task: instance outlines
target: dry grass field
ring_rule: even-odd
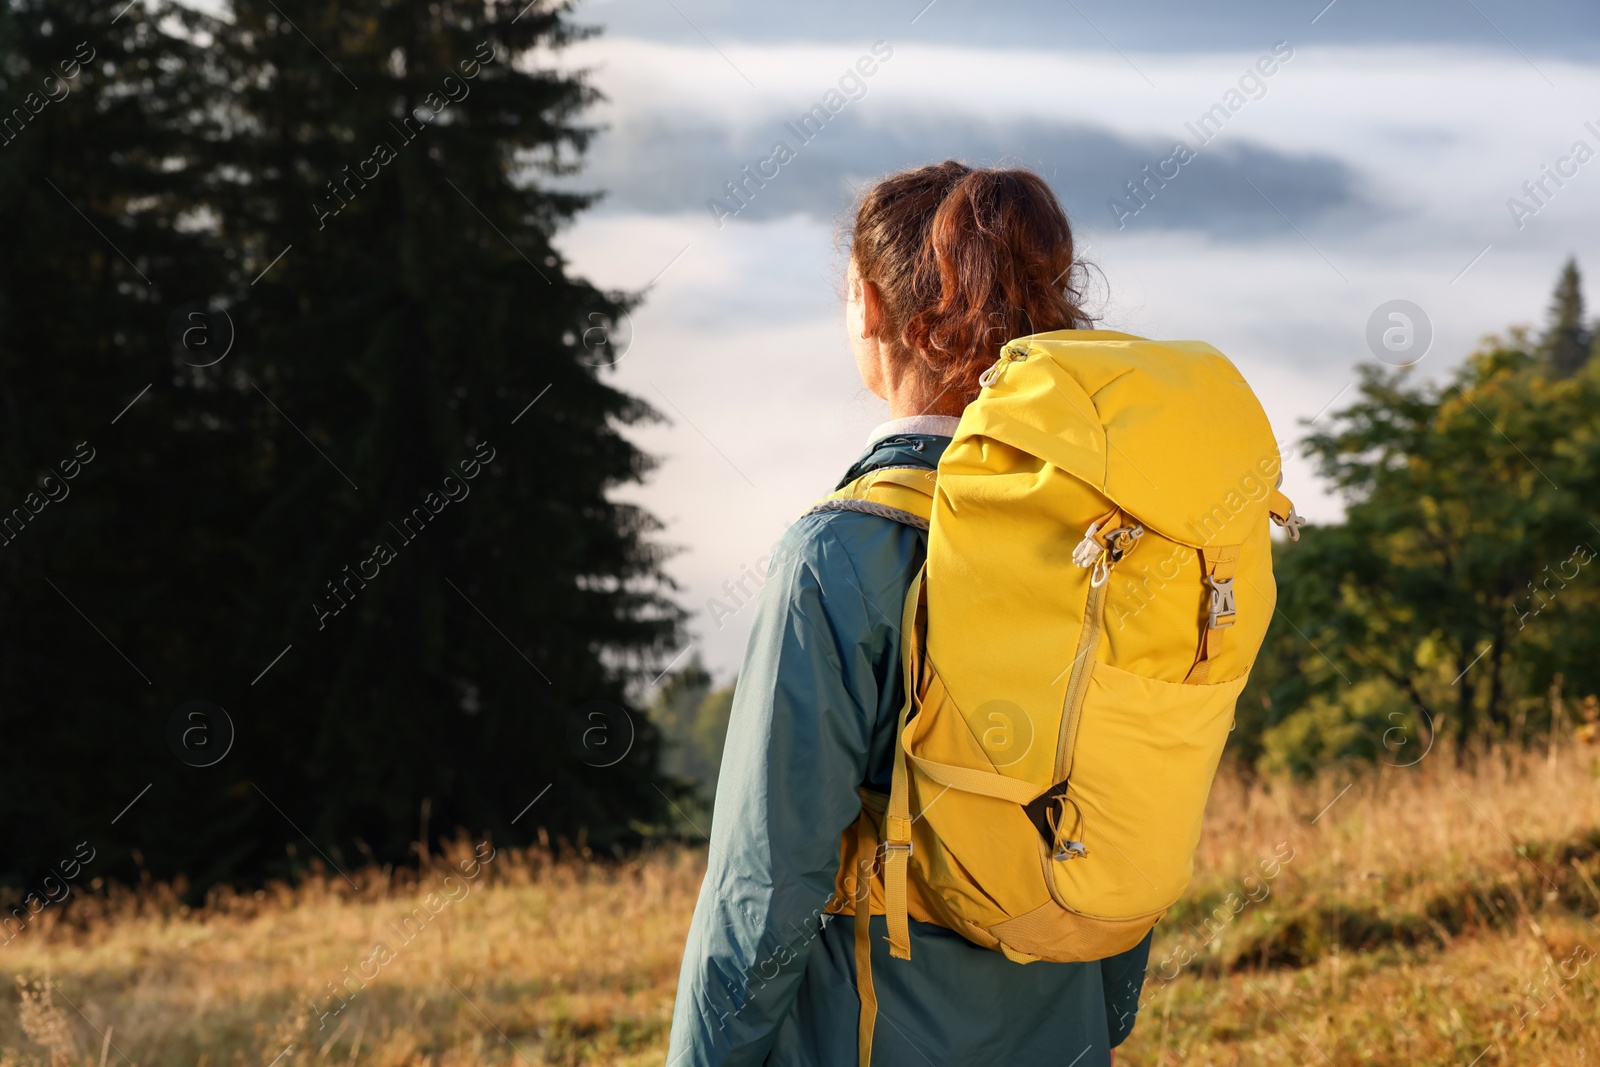
[[[504,848],[482,863],[465,840],[420,872],[357,871],[248,894],[215,894],[206,909],[185,909],[172,886],[102,891],[47,910],[0,950],[0,1064],[289,1067],[293,1065],[656,1064],[663,1062],[678,959],[704,859],[699,849],[667,849],[620,865]],[[1158,929],[1140,1020],[1118,1064],[1599,1064],[1600,1052],[1600,751],[1579,745],[1548,759],[1544,753],[1494,752],[1463,769],[1439,750],[1415,766],[1333,774],[1314,784],[1217,782],[1192,890]]]

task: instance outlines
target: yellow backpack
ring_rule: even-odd
[[[1155,341],[1098,329],[1033,335],[1006,344],[934,472],[903,467],[873,471],[839,489],[812,510],[861,510],[929,529],[927,561],[906,596],[900,636],[905,685],[890,796],[863,791],[863,815],[844,836],[833,913],[886,913],[892,957],[910,958],[908,916],[941,925],[1019,962],[1096,960],[1135,947],[1190,881],[1205,803],[1241,691],[1275,607],[1268,515],[1296,538],[1301,520],[1278,489],[1280,457],[1269,423],[1254,395],[1227,358],[1205,343]],[[856,923],[861,1065],[868,1065],[876,1013],[865,919]]]

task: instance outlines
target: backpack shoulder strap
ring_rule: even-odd
[[[890,467],[871,471],[849,482],[807,510],[804,515],[830,511],[854,511],[892,520],[922,530],[928,530],[937,471],[923,467]]]

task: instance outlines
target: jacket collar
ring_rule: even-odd
[[[908,435],[953,437],[959,425],[960,417],[923,414],[892,419],[878,425],[868,436],[869,447],[884,438]]]
[[[891,432],[887,436],[877,437],[875,431],[874,438],[836,486],[840,488],[869,471],[889,467],[918,467],[936,469],[944,451],[951,441],[949,434]]]

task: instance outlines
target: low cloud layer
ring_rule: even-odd
[[[1356,364],[1375,359],[1365,337],[1374,310],[1402,298],[1430,316],[1434,347],[1414,373],[1435,378],[1459,363],[1485,333],[1541,318],[1560,262],[1574,252],[1593,277],[1600,268],[1600,161],[1573,166],[1572,145],[1600,120],[1600,65],[1480,47],[1335,48],[1314,43],[1309,13],[1287,41],[1263,23],[1229,52],[1050,51],[1043,34],[1023,39],[1028,51],[929,44],[907,34],[887,40],[894,54],[802,139],[793,128],[883,36],[857,25],[830,44],[675,43],[606,37],[574,49],[566,61],[589,68],[610,101],[593,117],[608,126],[576,184],[608,192],[561,240],[575,268],[603,285],[648,290],[614,381],[663,410],[671,421],[635,434],[663,463],[651,483],[626,494],[663,518],[702,654],[723,678],[736,670],[749,613],[718,614],[710,606],[843,471],[886,410],[857,381],[840,319],[837,227],[861,181],[900,167],[948,157],[1034,167],[1064,200],[1097,274],[1093,308],[1107,326],[1147,336],[1206,339],[1229,356],[1256,389],[1279,435],[1298,440],[1307,420],[1348,402]],[[1341,508],[1302,456],[1289,458],[1285,482],[1304,515],[1330,520]],[[1568,176],[1544,186],[1537,212],[1514,217],[1506,205],[1548,169]],[[1294,54],[1258,83],[1247,75],[1277,48]],[[981,20],[969,7],[941,0],[916,27],[951,8],[970,26]],[[1360,0],[1340,0],[1317,26],[1353,7]],[[776,140],[786,139],[793,157],[775,160]],[[740,200],[729,200],[726,182],[744,183]],[[1174,159],[1180,141],[1194,157]]]
[[[1328,153],[1285,152],[1240,138],[1208,150],[1196,137],[1184,143],[1197,151],[1192,162],[1160,169],[1178,141],[1131,137],[1102,128],[1032,121],[1000,125],[962,116],[941,119],[926,115],[872,116],[842,112],[806,142],[794,120],[775,115],[755,132],[698,122],[621,118],[597,145],[577,186],[605,189],[602,211],[674,214],[703,212],[713,226],[730,215],[749,222],[799,214],[833,220],[854,198],[856,188],[866,179],[916,164],[954,158],[976,165],[1007,163],[1031,167],[1045,176],[1076,217],[1097,228],[1189,229],[1226,237],[1249,238],[1283,229],[1281,211],[1305,226],[1376,223],[1381,214],[1354,166]],[[793,162],[762,167],[780,143],[793,153]]]

